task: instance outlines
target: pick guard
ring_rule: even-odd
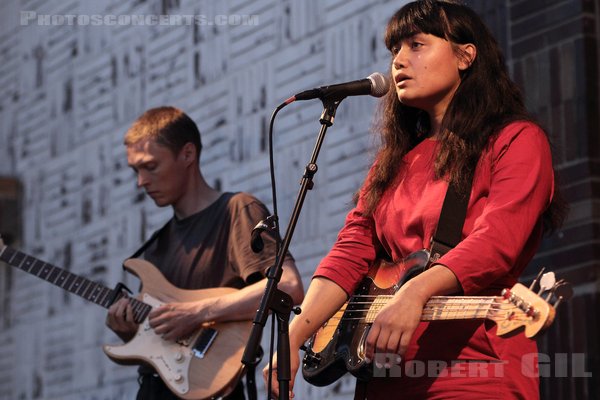
[[[117,362],[123,359],[137,359],[152,365],[156,370],[160,371],[164,381],[176,394],[183,395],[189,391],[189,383],[186,379],[191,361],[194,356],[191,347],[200,333],[197,332],[185,342],[189,345],[163,340],[150,326],[147,317],[139,327],[138,331],[132,340],[122,345],[104,345],[104,351],[109,357]],[[144,292],[142,300],[155,308],[160,306],[164,303]]]

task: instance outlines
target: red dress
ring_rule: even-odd
[[[542,229],[541,215],[551,202],[554,182],[551,153],[546,136],[537,125],[527,122],[514,122],[505,127],[490,147],[482,156],[475,175],[461,242],[438,261],[453,271],[461,285],[465,295],[498,295],[503,288],[512,287],[537,250],[541,239]],[[395,378],[373,378],[367,385],[367,399],[507,399],[511,398],[537,399],[539,382],[535,374],[537,348],[535,342],[520,334],[501,337],[495,335],[496,325],[490,321],[472,320],[468,321],[449,321],[421,322],[401,363],[395,371]],[[350,212],[333,248],[321,262],[314,275],[334,280],[350,295],[366,274],[378,251],[383,248],[394,260],[400,260],[416,250],[428,247],[436,226],[447,187],[446,181],[435,179],[433,167],[437,146],[436,140],[424,140],[406,155],[394,184],[383,196],[372,217],[361,216],[362,201]]]

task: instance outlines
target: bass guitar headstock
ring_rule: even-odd
[[[523,326],[526,337],[532,338],[550,326],[554,320],[556,309],[562,302],[571,298],[573,293],[571,284],[561,279],[557,282],[553,272],[543,273],[543,268],[529,288],[519,283],[508,289],[503,289],[498,307],[493,318],[498,325],[497,334],[502,336]],[[538,286],[538,292],[534,292],[536,286]]]

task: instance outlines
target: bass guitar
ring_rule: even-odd
[[[153,367],[173,393],[179,397],[190,400],[205,399],[226,395],[235,388],[244,371],[241,359],[251,328],[251,321],[216,323],[206,323],[189,337],[175,341],[165,341],[149,326],[148,315],[153,308],[169,302],[187,302],[225,295],[238,290],[231,288],[220,288],[196,290],[182,290],[169,283],[155,266],[148,262],[140,259],[130,259],[125,261],[124,268],[139,278],[142,285],[139,295],[129,300],[133,309],[135,321],[140,324],[137,332],[133,339],[123,345],[105,345],[103,349],[109,358],[117,363],[127,365],[144,363]],[[127,295],[119,284],[114,290],[6,246],[0,237],[0,260],[12,266],[34,275],[100,306],[108,308],[117,300]]]
[[[427,268],[430,263],[430,252],[424,249],[413,253],[397,264],[379,260],[372,268],[353,295],[307,342],[302,364],[303,379],[316,386],[325,386],[334,382],[348,372],[362,380],[367,380],[373,376],[372,365],[366,362],[365,355],[366,339],[371,325],[381,309],[385,306],[404,283]],[[555,314],[555,308],[561,300],[568,299],[572,294],[571,285],[563,281],[556,282],[552,272],[542,275],[543,270],[529,288],[517,283],[510,289],[505,289],[500,296],[432,296],[423,308],[421,321],[469,319],[489,319],[497,324],[497,335],[504,335],[523,326],[526,337],[532,338],[552,324]],[[537,294],[530,291],[540,278],[540,290]],[[547,302],[553,294],[557,300],[553,307]],[[543,292],[549,292],[546,301],[540,297]]]

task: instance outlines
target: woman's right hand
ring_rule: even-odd
[[[294,397],[293,389],[296,375],[299,368],[299,346],[293,347],[295,346],[290,345],[290,377],[291,379],[289,383],[289,397],[290,399]],[[273,356],[272,371],[272,384],[271,393],[269,398],[275,399],[279,398],[279,384],[277,370],[277,353]],[[263,370],[263,378],[265,383],[265,387],[268,388],[269,368],[268,364]]]

